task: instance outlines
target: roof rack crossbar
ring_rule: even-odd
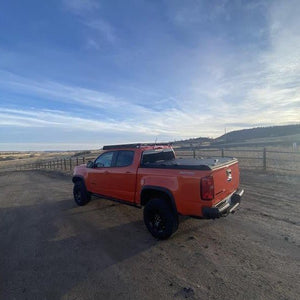
[[[142,146],[168,146],[172,144],[170,143],[136,143],[132,144],[127,144],[113,145],[109,145],[103,146],[103,150],[107,150],[114,149],[119,148],[117,149],[128,148],[138,148]]]

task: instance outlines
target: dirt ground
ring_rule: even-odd
[[[196,299],[299,299],[300,289],[300,221],[299,177],[277,176],[242,170],[242,186],[246,190],[240,209],[234,214],[218,220],[199,220],[182,217],[178,232],[167,241],[157,241],[147,232],[142,219],[142,210],[106,200],[94,198],[86,207],[77,207],[72,198],[72,184],[69,176],[38,171],[0,173],[0,299]]]

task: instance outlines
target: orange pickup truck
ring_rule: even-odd
[[[144,222],[151,234],[158,239],[165,239],[171,236],[178,228],[178,215],[182,215],[203,218],[219,218],[235,211],[239,205],[244,191],[239,188],[239,172],[238,161],[234,158],[223,157],[215,158],[177,159],[172,146],[159,144],[127,144],[123,145],[103,146],[104,151],[95,161],[75,167],[72,180],[74,184],[73,194],[75,202],[80,206],[87,204],[94,195],[132,205],[140,208],[144,206]]]

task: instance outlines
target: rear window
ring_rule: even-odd
[[[116,167],[122,167],[131,165],[133,161],[134,155],[134,151],[129,151],[125,150],[123,151],[119,151],[116,163]]]
[[[165,161],[167,161],[175,159],[175,155],[173,150],[167,149],[161,149],[159,150],[147,150],[143,152],[143,154],[141,164],[144,165],[150,164],[153,163],[157,163]]]

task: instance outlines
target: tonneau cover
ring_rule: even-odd
[[[140,166],[143,168],[151,168],[174,169],[197,170],[212,170],[237,162],[237,158],[227,157],[212,157],[210,158],[180,159],[176,159],[154,162],[156,163],[145,163]]]

